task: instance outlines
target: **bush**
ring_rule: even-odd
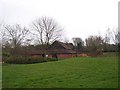
[[[119,53],[117,52],[103,52],[103,56],[106,56],[104,57],[109,56],[107,57],[119,56]]]
[[[11,56],[11,54],[7,52],[3,52],[2,55],[2,61],[6,60],[7,58]]]
[[[6,58],[5,58],[4,62],[6,63],[15,64],[26,64],[39,63],[53,61],[58,61],[58,59],[54,58],[44,58],[36,56],[24,57],[26,56],[10,56]]]
[[[97,52],[91,52],[87,53],[87,55],[93,57],[102,56],[103,53],[99,51],[95,51]]]
[[[28,57],[28,62],[31,63],[38,63],[45,62],[47,61],[43,58],[39,57]]]
[[[10,53],[6,52],[3,52],[2,55],[4,57],[10,57]]]
[[[12,63],[14,64],[18,63],[22,63],[26,62],[25,58],[20,56],[19,57],[17,56],[11,56],[5,59],[5,63]]]
[[[56,58],[47,58],[47,61],[58,61],[58,59]]]
[[[18,64],[29,64],[42,62],[46,62],[47,61],[43,59],[45,58],[35,57],[30,57],[16,56],[11,56],[7,58],[6,57],[5,63]]]

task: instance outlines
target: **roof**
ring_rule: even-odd
[[[65,43],[58,41],[54,41],[56,42],[52,42],[54,43],[52,44],[47,48],[50,49],[60,49],[62,48],[67,49],[71,49],[69,50],[73,49],[73,44],[71,43]],[[58,48],[58,46],[59,46],[59,47]]]
[[[31,55],[37,55],[46,54],[44,53],[49,54],[70,54],[75,53],[77,52],[73,50],[73,44],[71,43],[65,43],[57,41],[53,42],[47,49],[48,50],[34,50],[27,52]]]
[[[54,53],[59,54],[57,53],[61,54],[60,53],[62,54],[69,53],[75,53],[77,52],[72,49],[74,48],[72,43],[65,43],[58,41],[56,41],[48,47],[48,52],[50,53]]]
[[[74,49],[74,47],[72,43],[66,43],[66,45],[70,47],[72,49]]]

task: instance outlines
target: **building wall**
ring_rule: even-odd
[[[77,54],[77,57],[83,57],[88,55],[85,53],[81,53],[83,54]]]
[[[81,57],[88,56],[88,55],[84,53],[82,54],[48,54],[48,58],[68,58],[77,57]],[[41,55],[33,55],[31,56],[38,57],[44,57]]]
[[[76,57],[76,54],[56,54],[57,59],[58,58],[67,58]],[[49,54],[48,57],[51,58],[56,58],[54,57],[55,55],[55,54]]]
[[[48,54],[48,58],[52,58],[52,54]]]
[[[57,54],[58,58],[69,58],[76,57],[76,54],[58,54],[58,56]]]
[[[39,55],[30,55],[33,57],[38,57],[42,58],[43,57],[40,53]]]

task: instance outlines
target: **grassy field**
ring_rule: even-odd
[[[0,61],[0,90],[2,87],[2,63]]]
[[[98,57],[94,58],[90,57],[84,57],[72,58],[58,61],[52,62],[40,63],[34,64],[14,65],[16,64],[4,64],[3,67],[3,84],[2,82],[3,88],[114,88],[118,87],[118,57],[116,56],[112,56],[110,57]]]

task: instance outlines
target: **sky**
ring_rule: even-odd
[[[30,27],[30,24],[36,19],[43,16],[50,17],[56,20],[64,29],[64,36],[70,40],[74,37],[79,37],[83,39],[83,40],[89,36],[92,35],[98,35],[99,33],[102,35],[104,35],[108,27],[111,29],[114,29],[118,27],[118,1],[120,0],[0,0],[0,19],[2,23],[13,25],[17,23],[17,24],[21,24],[23,26]]]

